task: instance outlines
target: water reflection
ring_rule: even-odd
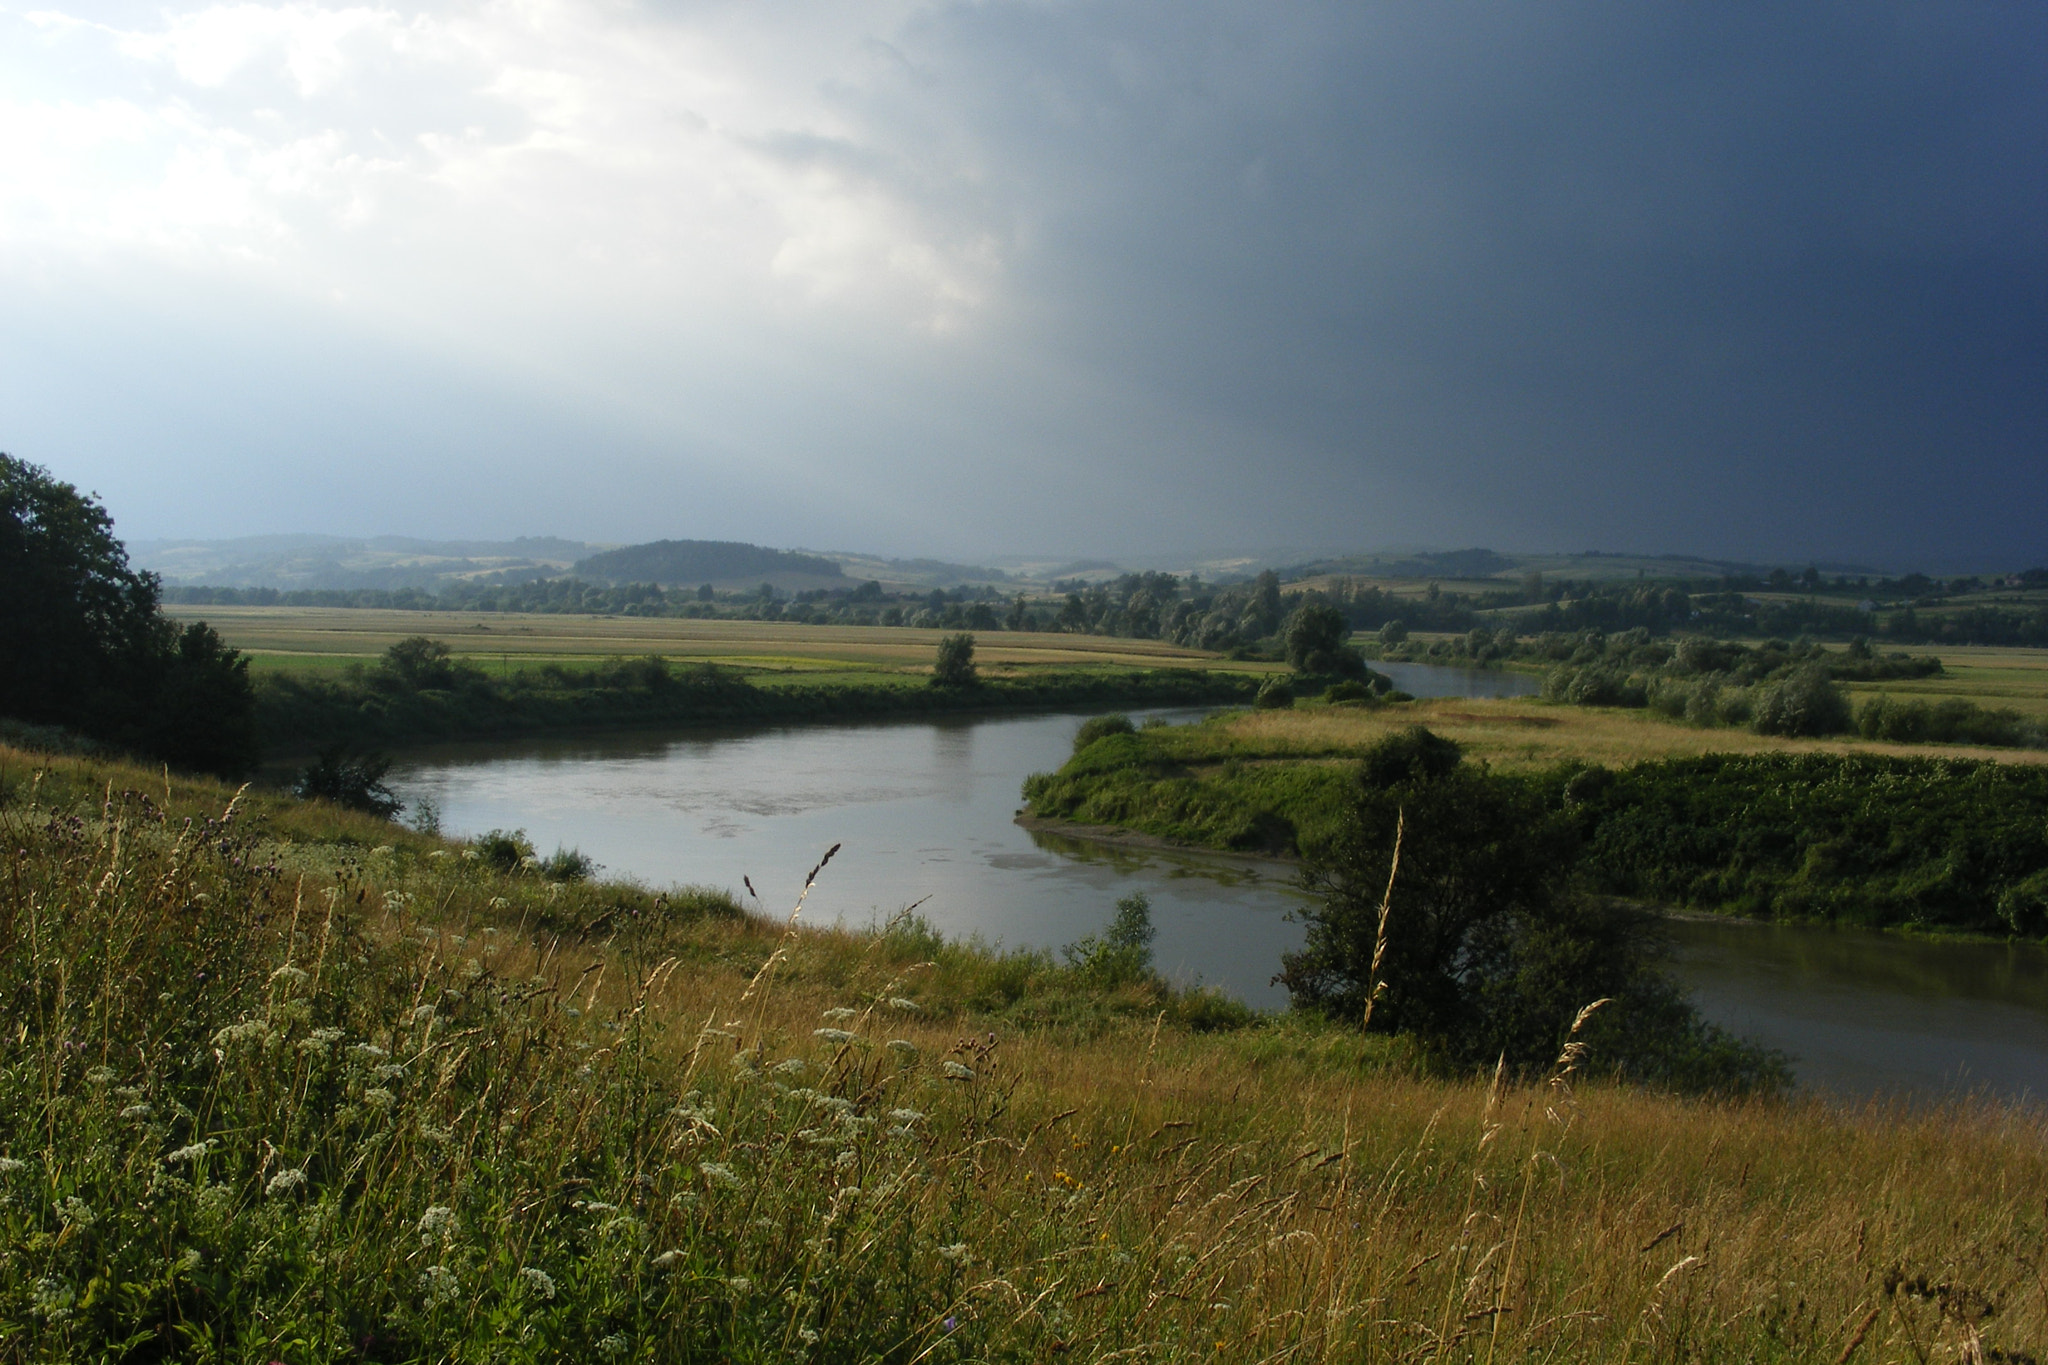
[[[1417,697],[1508,698],[1534,695],[1541,691],[1541,681],[1531,675],[1517,671],[1462,668],[1409,663],[1373,662],[1371,668],[1391,678],[1396,688]]]

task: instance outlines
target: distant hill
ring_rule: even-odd
[[[612,583],[657,583],[668,587],[762,579],[794,574],[825,578],[843,578],[841,564],[831,559],[744,543],[689,540],[665,540],[603,552],[575,562],[572,572],[579,578]]]
[[[221,540],[141,540],[129,546],[132,563],[158,573],[168,585],[275,588],[280,590],[417,588],[433,591],[456,581],[515,581],[556,575],[594,548],[586,543],[550,537],[526,537],[508,541],[433,541],[404,537],[350,538],[311,534],[258,536]]]

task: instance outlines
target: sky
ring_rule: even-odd
[[[312,532],[486,538],[549,534],[605,543],[692,537],[905,555],[1155,555],[1274,545],[1636,551],[1890,568],[2021,568],[2048,556],[2048,5],[2021,3],[1416,3],[1166,0],[489,0],[421,5],[0,1],[0,447],[100,495],[130,539]]]

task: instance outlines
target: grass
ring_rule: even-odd
[[[2048,1333],[2042,1276],[2048,1136],[2038,1113],[1977,1101],[1929,1111],[1673,1100],[1588,1081],[1598,1058],[1532,1088],[1420,1073],[1396,1044],[1289,1017],[1246,1022],[1145,983],[1107,991],[1046,958],[941,942],[913,921],[861,935],[743,914],[724,892],[549,881],[464,858],[464,850],[329,808],[243,795],[143,769],[1,750],[8,867],[0,892],[0,1349],[9,1359],[396,1360],[956,1360],[2028,1360]]]
[[[375,659],[399,639],[425,634],[491,671],[539,662],[594,663],[607,657],[659,655],[677,662],[719,662],[755,669],[836,668],[889,672],[928,671],[940,632],[910,628],[805,625],[780,622],[377,610],[337,608],[189,607],[183,614],[212,623],[227,643],[250,654],[258,671],[325,671]],[[1149,640],[1024,632],[984,632],[977,637],[977,661],[985,670],[1087,667],[1186,667],[1256,671],[1268,665],[1230,663],[1212,654]]]

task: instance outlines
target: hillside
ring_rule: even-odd
[[[737,542],[686,540],[663,540],[599,553],[576,562],[573,572],[581,578],[610,583],[636,582],[675,586],[771,579],[796,575],[830,580],[844,577],[840,564],[832,559]]]

